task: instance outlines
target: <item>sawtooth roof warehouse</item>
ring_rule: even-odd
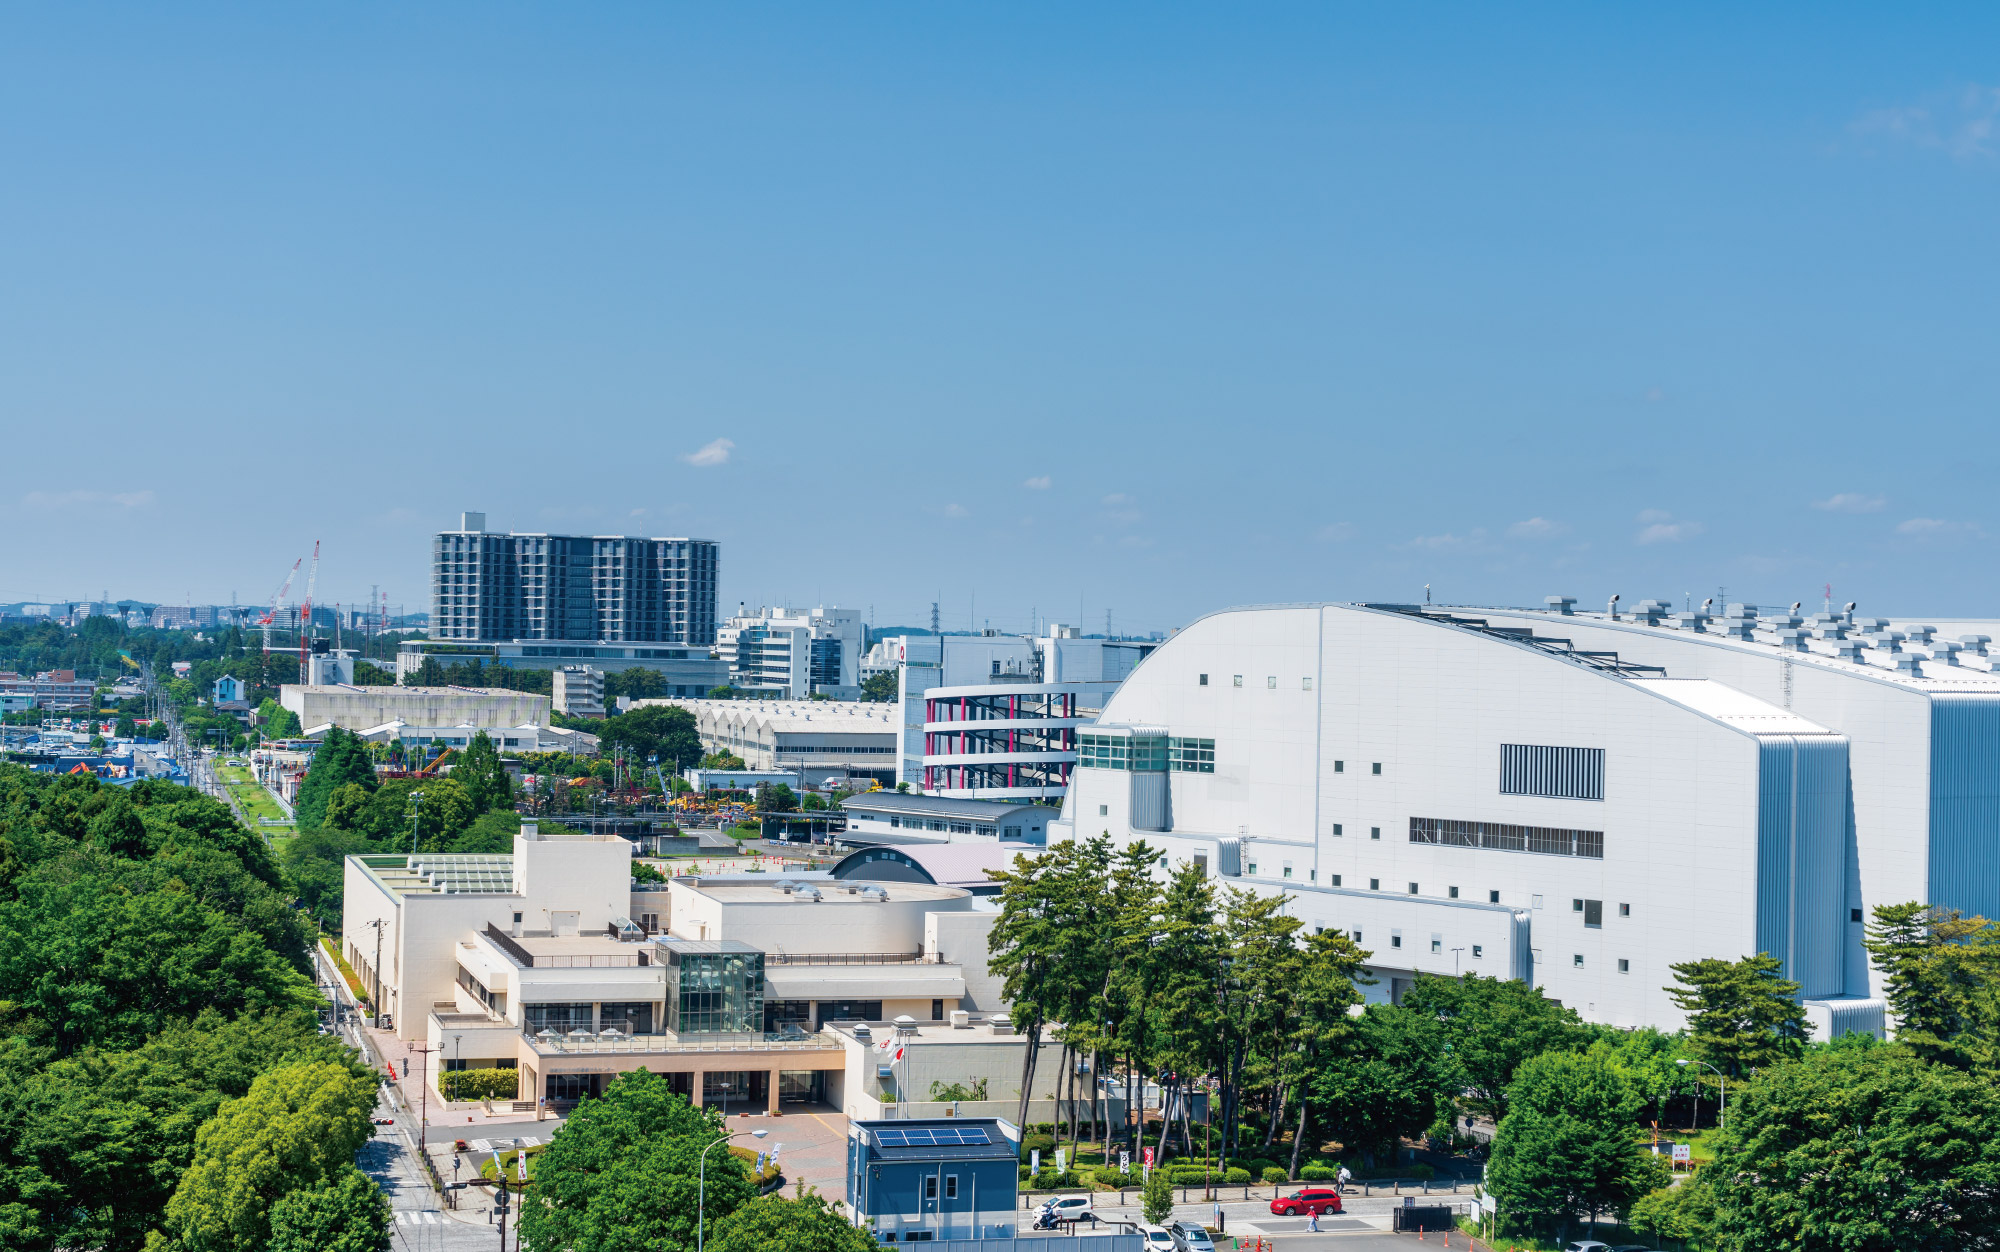
[[[1526,978],[1589,1018],[1623,1026],[1684,1024],[1666,992],[1674,962],[1768,952],[1782,960],[1819,1032],[1882,1029],[1884,1009],[1861,943],[1868,908],[1915,899],[1994,917],[2000,910],[2000,674],[1991,673],[1986,636],[1835,614],[1672,614],[1652,600],[1635,611],[1577,614],[1560,598],[1547,611],[1338,604],[1246,608],[1210,614],[1178,633],[1133,672],[1082,737],[1078,770],[1051,839],[1107,834],[1120,843],[1143,839],[1165,850],[1162,867],[1192,859],[1246,886],[1295,895],[1294,912],[1310,927],[1348,930],[1373,956],[1375,998],[1396,997],[1416,971]]]

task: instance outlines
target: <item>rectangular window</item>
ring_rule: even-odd
[[[1276,679],[1274,675],[1272,676],[1267,676],[1267,689],[1276,689]]]
[[[1336,760],[1334,763],[1334,772],[1339,773],[1344,772],[1344,760]]]
[[[1413,895],[1419,894],[1419,884],[1411,881],[1408,885],[1408,894]]]
[[[1603,859],[1603,831],[1535,827],[1500,823],[1411,817],[1409,842],[1418,843]]]
[[[1285,863],[1282,868],[1282,877],[1288,879],[1292,877],[1293,868],[1290,863]]]
[[[1500,794],[1602,801],[1604,787],[1604,749],[1502,744],[1500,748]]]
[[[1496,904],[1500,903],[1500,892],[1497,890],[1489,890],[1489,903]]]
[[[1584,914],[1584,923],[1587,928],[1602,928],[1603,917],[1602,902],[1595,900],[1584,900],[1576,902],[1581,905],[1580,911]]]
[[[1343,826],[1339,823],[1334,823],[1332,829],[1332,833],[1334,837],[1343,837]]]
[[[1372,840],[1379,840],[1381,837],[1381,827],[1371,827],[1371,831],[1370,836]]]
[[[1441,954],[1442,950],[1442,942],[1441,937],[1433,936],[1431,940],[1431,953],[1435,955]]]
[[[1099,804],[1099,816],[1108,816],[1108,804]]]
[[[938,1196],[938,1184],[939,1180],[936,1175],[925,1175],[924,1180],[924,1199],[929,1200],[935,1200]]]
[[[1619,903],[1619,916],[1628,918],[1631,914],[1631,907],[1629,903]]]
[[[1196,869],[1205,875],[1208,867],[1206,854],[1198,853],[1193,856],[1193,862]]]
[[[1256,876],[1258,871],[1256,862],[1252,861],[1248,863],[1247,872],[1250,876]]]
[[[1621,957],[1618,961],[1618,969],[1620,973],[1629,973],[1629,960]]]
[[[1329,885],[1336,888],[1342,886],[1342,875],[1338,874],[1331,874],[1329,881]]]
[[[1363,942],[1363,932],[1359,929],[1352,930],[1352,941],[1357,945]]]
[[[1369,882],[1371,891],[1380,891],[1380,880],[1377,878],[1370,878]]]
[[[1215,741],[1211,739],[1174,737],[1168,740],[1168,767],[1169,771],[1213,773],[1215,765]]]
[[[1238,674],[1233,676],[1233,686],[1239,688],[1243,686],[1243,676]]]
[[[958,1175],[945,1175],[945,1189],[944,1194],[946,1199],[956,1199],[958,1195]]]
[[[1483,958],[1483,945],[1474,944],[1471,948],[1471,954],[1474,960]]]
[[[1382,765],[1379,761],[1371,764],[1371,774],[1380,776],[1382,772]]]
[[[1850,910],[1850,922],[1858,923],[1862,921],[1862,910],[1858,908],[1854,908]]]
[[[1199,675],[1199,686],[1208,686],[1208,675],[1204,673]]]
[[[1585,963],[1583,954],[1573,954],[1573,967],[1578,968],[1582,968]]]
[[[1455,899],[1459,898],[1459,888],[1456,886],[1448,886],[1448,898]]]
[[[1392,931],[1391,947],[1397,949],[1402,948],[1402,937],[1399,931]]]
[[[1312,691],[1312,680],[1309,676],[1302,679],[1302,689],[1308,691]]]

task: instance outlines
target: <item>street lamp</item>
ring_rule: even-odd
[[[704,1245],[705,1233],[705,1161],[707,1153],[715,1146],[735,1137],[740,1137],[746,1133],[760,1140],[769,1133],[763,1128],[746,1132],[727,1132],[704,1148],[698,1163],[697,1252],[701,1252]]]
[[[1726,1078],[1720,1070],[1711,1063],[1697,1061],[1717,1074],[1721,1087],[1721,1097],[1719,1105],[1719,1115],[1720,1127],[1726,1131]],[[1685,1069],[1690,1063],[1689,1058],[1678,1058],[1676,1064]]]
[[[420,821],[420,807],[423,794],[422,790],[414,790],[410,793],[413,804],[412,856],[418,854],[418,832]]]

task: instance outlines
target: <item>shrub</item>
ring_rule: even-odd
[[[1031,1133],[1024,1136],[1021,1145],[1021,1157],[1025,1160],[1031,1151],[1039,1150],[1045,1154],[1051,1153],[1054,1148],[1054,1140],[1052,1135]]]
[[[1289,1181],[1289,1174],[1285,1168],[1275,1165],[1267,1165],[1261,1171],[1261,1178],[1264,1183],[1273,1184],[1281,1184]]]
[[[1066,1170],[1059,1173],[1052,1168],[1047,1168],[1033,1177],[1033,1190],[1055,1190],[1079,1187],[1079,1179],[1075,1170]]]
[[[1223,1181],[1229,1184],[1247,1184],[1253,1181],[1253,1176],[1247,1168],[1231,1167],[1226,1171]]]
[[[495,1067],[450,1071],[441,1075],[440,1092],[446,1100],[517,1099],[519,1070]]]
[[[1328,1166],[1315,1163],[1302,1166],[1299,1172],[1300,1179],[1315,1182],[1332,1181],[1338,1178],[1338,1170]]]
[[[1110,1188],[1141,1187],[1144,1183],[1143,1170],[1119,1170],[1115,1168],[1097,1170],[1093,1177],[1097,1185]]]
[[[1180,1186],[1199,1185],[1214,1177],[1213,1173],[1200,1167],[1182,1165],[1173,1167],[1168,1172],[1173,1185]]]

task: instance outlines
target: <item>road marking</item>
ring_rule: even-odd
[[[541,1140],[536,1136],[523,1136],[516,1140],[517,1144],[523,1148],[540,1146]]]
[[[492,1149],[492,1142],[486,1139],[474,1139],[468,1142],[470,1150],[481,1153],[490,1152]]]

